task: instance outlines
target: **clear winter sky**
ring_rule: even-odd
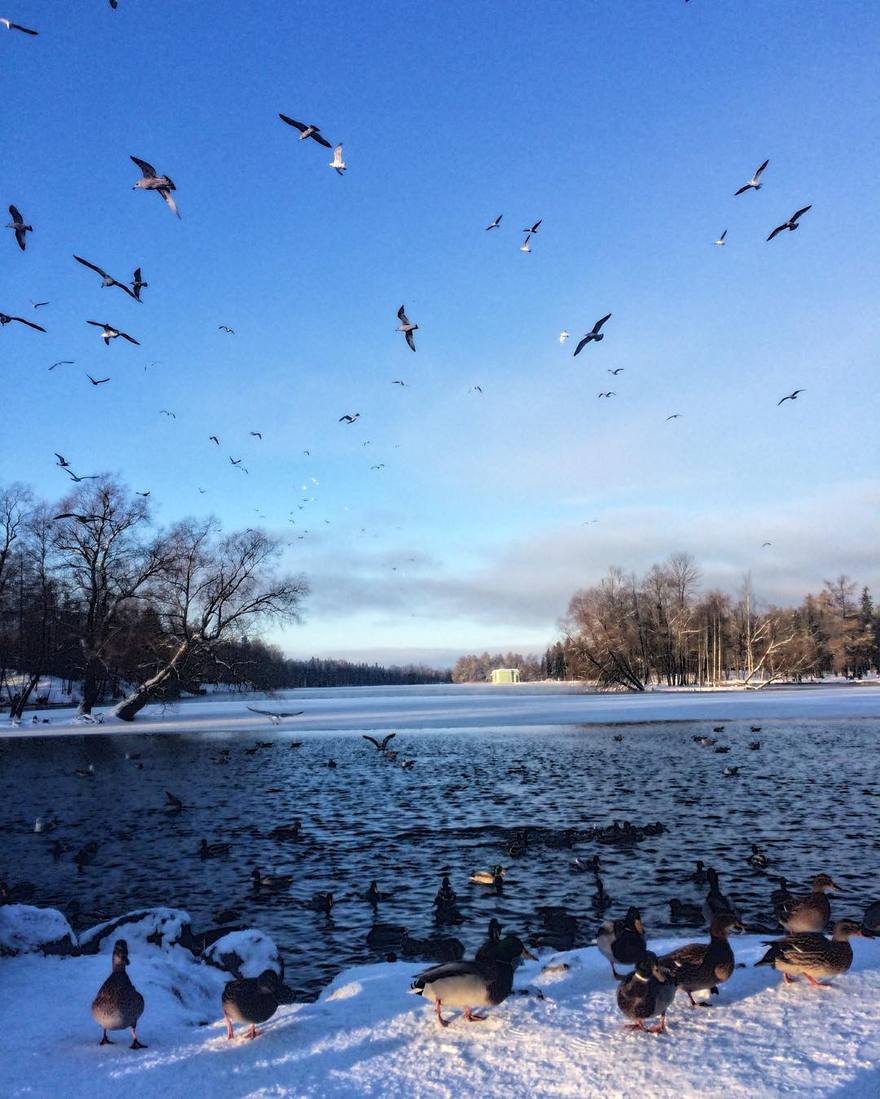
[[[52,455],[58,449],[78,473],[116,471],[136,490],[150,490],[158,522],[214,511],[227,528],[262,524],[289,537],[288,563],[313,583],[304,624],[278,636],[287,652],[421,656],[509,646],[543,648],[575,588],[597,580],[609,563],[640,570],[680,549],[696,555],[706,583],[734,590],[747,569],[762,600],[794,600],[840,571],[880,587],[878,437],[880,169],[879,6],[874,0],[608,0],[604,2],[182,3],[178,0],[95,0],[9,0],[1,14],[41,31],[37,39],[0,29],[0,92],[3,108],[0,196],[35,226],[22,255],[8,229],[0,237],[0,310],[44,323],[47,336],[11,324],[0,330],[0,480],[23,479],[54,500],[69,488]],[[152,194],[132,191],[135,154],[174,178],[181,222]],[[150,285],[140,306],[73,262],[74,251],[127,281],[138,264]],[[320,126],[331,142],[344,141],[345,178],[329,169],[330,153],[279,122],[278,111]],[[86,319],[112,322],[142,342],[104,347]],[[400,303],[419,326],[415,355],[394,330]],[[605,340],[572,357],[577,339],[610,310]],[[765,244],[768,231],[810,202],[800,230]],[[768,156],[763,190],[732,196]],[[519,252],[523,227],[544,218],[530,255]],[[796,386],[807,390],[795,403],[775,404]],[[336,423],[347,412],[362,414],[353,428]],[[113,380],[93,389],[83,371]]]

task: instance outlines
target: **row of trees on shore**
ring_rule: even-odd
[[[0,488],[0,697],[17,720],[47,675],[77,685],[82,713],[109,698],[119,700],[115,713],[128,721],[148,702],[202,689],[203,683],[243,683],[259,688],[423,681],[435,674],[414,669],[374,669],[332,661],[289,661],[258,638],[268,624],[297,621],[309,589],[304,577],[279,570],[283,542],[256,528],[224,534],[214,518],[183,520],[164,530],[153,524],[148,500],[109,477],[81,484],[51,507],[20,483]]]
[[[858,678],[880,669],[880,612],[875,608],[870,590],[844,575],[826,581],[818,594],[808,594],[797,607],[759,606],[748,575],[735,595],[700,588],[700,571],[689,554],[677,554],[640,577],[613,567],[598,584],[577,591],[570,601],[562,640],[549,648],[541,661],[547,678],[593,680],[601,686],[641,691],[650,685],[701,686],[738,682],[756,688],[780,681],[835,675]]]

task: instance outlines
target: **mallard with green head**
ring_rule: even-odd
[[[106,1034],[108,1030],[130,1029],[132,1037],[131,1049],[148,1048],[137,1038],[136,1027],[144,1009],[144,999],[134,986],[126,971],[129,961],[127,942],[121,938],[114,945],[111,974],[101,986],[92,1004],[92,1016],[104,1032],[100,1044],[113,1044]]]
[[[615,962],[625,965],[636,965],[646,954],[646,943],[644,929],[639,910],[631,906],[622,920],[607,921],[600,927],[597,937],[597,948],[609,960],[614,978],[620,980],[621,976],[615,968]]]
[[[731,931],[742,932],[745,928],[733,913],[723,912],[713,917],[710,926],[710,943],[695,943],[682,946],[660,958],[660,963],[672,971],[676,986],[685,990],[693,1007],[698,1005],[692,992],[707,990],[714,994],[718,994],[717,986],[730,978],[735,968],[735,957],[728,938]]]
[[[813,879],[811,893],[799,896],[791,896],[781,901],[776,915],[780,923],[789,933],[794,934],[823,931],[830,920],[831,908],[826,892],[831,891],[839,891],[839,888],[828,874],[822,872]]]
[[[222,1008],[227,1027],[227,1039],[232,1039],[234,1035],[233,1023],[249,1024],[250,1028],[247,1037],[253,1040],[257,1035],[256,1025],[265,1022],[276,1012],[279,1002],[280,980],[275,970],[267,969],[257,977],[230,981],[224,987],[221,999]]]
[[[502,883],[507,871],[502,865],[497,865],[488,871],[477,871],[470,876],[469,881],[476,884],[492,886],[496,886]]]
[[[441,1007],[462,1008],[467,1021],[483,1021],[487,1016],[476,1014],[473,1009],[498,1006],[510,995],[513,985],[514,966],[520,958],[535,958],[519,938],[511,935],[499,940],[488,949],[481,948],[480,960],[447,963],[428,969],[417,976],[411,987],[412,991],[435,1001],[435,1010],[439,1023],[445,1027],[450,1021],[442,1016]]]
[[[645,952],[638,962],[633,973],[623,979],[617,991],[617,1000],[620,1011],[633,1022],[627,1025],[631,1029],[644,1030],[651,1033],[662,1033],[665,1029],[665,1015],[675,996],[676,986],[670,969],[664,967],[653,953]],[[645,1021],[659,1015],[659,1023],[651,1027],[645,1026]]]
[[[785,983],[789,983],[802,974],[813,987],[831,987],[827,980],[848,972],[853,960],[853,951],[849,940],[853,937],[873,937],[870,933],[866,933],[858,922],[850,919],[842,919],[835,923],[830,940],[820,933],[803,933],[791,935],[779,940],[764,942],[770,948],[756,966],[769,965],[783,973]]]

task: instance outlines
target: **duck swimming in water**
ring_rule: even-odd
[[[756,844],[752,844],[751,848],[752,852],[747,861],[749,865],[756,869],[764,870],[769,866],[769,861]]]
[[[777,914],[778,921],[788,932],[793,934],[823,931],[830,919],[831,907],[826,892],[840,890],[828,874],[823,873],[813,878],[811,894],[799,896],[791,896],[781,901]]]
[[[653,953],[645,952],[633,973],[624,978],[617,991],[617,1000],[620,1011],[628,1018],[634,1020],[628,1027],[654,1033],[662,1033],[665,1029],[665,1015],[675,996],[676,986],[670,970],[664,966]],[[645,1027],[645,1020],[659,1015],[660,1021],[655,1026]]]
[[[448,1026],[450,1021],[441,1015],[442,1004],[464,1010],[464,1018],[469,1021],[483,1021],[487,1016],[474,1013],[474,1008],[498,1006],[511,994],[513,983],[514,964],[520,958],[536,958],[516,936],[507,936],[494,945],[494,951],[483,955],[480,961],[447,963],[427,970],[417,976],[411,987],[412,991],[435,1001],[435,1012],[441,1026]]]
[[[622,920],[608,921],[602,924],[597,936],[597,947],[610,964],[614,978],[620,981],[621,977],[615,967],[615,962],[628,966],[637,964],[646,954],[646,943],[644,929],[639,910],[631,906]]]
[[[707,923],[711,924],[713,917],[723,912],[737,914],[737,908],[731,899],[721,893],[717,871],[710,867],[707,873],[710,888],[703,905],[703,914]]]
[[[492,886],[497,886],[503,883],[503,879],[506,874],[506,868],[500,865],[496,865],[489,871],[477,871],[468,878],[470,882],[477,884]]]
[[[795,934],[779,940],[764,942],[770,948],[756,966],[769,965],[783,973],[785,983],[791,983],[798,976],[803,975],[813,987],[832,987],[828,982],[821,979],[839,976],[848,971],[853,961],[853,951],[849,940],[853,937],[872,937],[854,920],[844,919],[836,922],[830,940],[818,933]]]
[[[200,843],[199,854],[202,859],[217,857],[228,854],[231,848],[231,844],[227,842],[208,844],[207,840],[203,838]]]
[[[271,890],[280,890],[288,888],[292,883],[293,879],[293,875],[280,875],[264,874],[256,868],[251,871],[251,877],[253,884],[253,888],[256,890],[263,888]]]
[[[121,939],[116,941],[112,957],[112,973],[101,986],[92,1004],[92,1016],[104,1032],[100,1044],[113,1044],[107,1036],[107,1030],[129,1029],[132,1036],[131,1049],[148,1048],[137,1039],[136,1027],[144,1009],[144,998],[133,985],[126,971],[129,961],[127,942]]]
[[[278,974],[273,970],[266,970],[256,978],[243,979],[231,981],[225,985],[221,999],[222,1008],[227,1027],[227,1039],[234,1039],[234,1022],[251,1025],[247,1037],[253,1040],[257,1035],[256,1025],[265,1022],[274,1014],[278,1007],[280,983]]]
[[[707,990],[714,994],[718,993],[717,986],[729,979],[735,969],[735,957],[727,937],[731,931],[742,932],[744,928],[738,918],[730,912],[722,912],[714,917],[710,926],[710,942],[689,944],[681,947],[660,958],[660,963],[669,968],[673,974],[676,987],[684,989],[693,1007],[697,1005],[692,992]]]

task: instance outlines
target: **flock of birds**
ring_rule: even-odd
[[[733,902],[721,892],[717,871],[698,863],[692,880],[710,887],[701,911],[709,927],[709,941],[691,942],[660,955],[650,950],[639,910],[631,905],[621,919],[605,921],[598,930],[596,946],[609,963],[617,987],[616,1001],[630,1028],[658,1034],[666,1030],[666,1015],[680,989],[693,1007],[708,1006],[708,999],[697,1000],[694,994],[719,995],[719,986],[731,979],[737,966],[729,935],[746,930]],[[880,930],[880,901],[870,905],[862,921],[846,918],[834,921],[830,937],[825,934],[832,915],[827,893],[839,888],[827,873],[816,875],[807,894],[792,894],[784,878],[772,896],[774,912],[786,935],[763,943],[769,948],[755,964],[775,968],[789,985],[802,976],[813,988],[828,988],[832,979],[847,973],[853,962],[852,938],[874,938]],[[487,938],[472,960],[453,960],[425,969],[414,978],[410,990],[433,1002],[439,1025],[450,1025],[442,1009],[460,1009],[466,1022],[486,1020],[480,1010],[500,1006],[513,992],[515,966],[521,959],[539,960],[516,934],[503,935],[499,920],[491,919]],[[94,998],[91,1014],[102,1031],[101,1045],[109,1043],[108,1031],[131,1030],[131,1049],[145,1049],[136,1032],[146,1002],[125,971],[129,963],[127,942],[119,939],[114,946],[111,973]],[[247,1025],[247,1038],[256,1038],[258,1025],[270,1020],[282,1001],[281,975],[269,968],[256,977],[231,980],[222,990],[221,1007],[229,1040],[235,1036],[234,1023]],[[456,896],[448,877],[444,877],[434,903],[442,920],[455,908]],[[495,884],[500,868],[470,879],[479,884]],[[374,905],[386,898],[373,881],[365,897]],[[255,870],[255,887],[279,887],[274,877],[263,882]],[[546,972],[567,964],[550,961]],[[622,975],[617,966],[633,968]]]

